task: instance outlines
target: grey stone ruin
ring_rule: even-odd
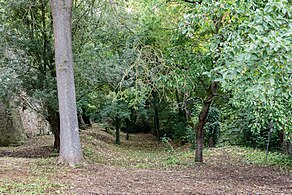
[[[15,146],[23,144],[26,141],[27,137],[24,131],[22,120],[18,111],[19,110],[13,109],[11,110],[6,107],[1,101],[0,103],[0,146],[11,146],[11,145]]]
[[[51,133],[51,129],[49,124],[47,120],[39,113],[32,109],[28,107],[24,108],[21,104],[17,106],[12,106],[10,107],[0,101],[0,146],[15,146],[23,144],[29,138],[41,135],[47,135]],[[36,103],[34,103],[35,106],[40,106]]]

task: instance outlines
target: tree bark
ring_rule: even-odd
[[[202,109],[199,115],[199,121],[196,126],[196,152],[195,161],[198,162],[203,162],[203,153],[204,135],[204,127],[207,121],[207,119],[210,107],[214,97],[216,96],[217,91],[218,87],[218,83],[213,81],[207,91],[208,94],[206,99],[204,100]]]
[[[85,130],[87,126],[85,122],[84,123],[83,115],[79,113],[78,116],[78,121],[80,128],[80,129]]]
[[[48,113],[48,117],[47,119],[50,125],[51,125],[52,131],[54,135],[54,147],[59,153],[60,149],[60,122],[59,113],[54,109],[50,107],[47,107]]]
[[[129,132],[132,125],[130,119],[126,119],[126,140],[129,140],[130,137]]]
[[[121,144],[120,137],[120,122],[121,122],[119,118],[117,116],[115,119],[115,123],[116,137],[115,144],[121,145],[119,144]]]
[[[157,138],[160,138],[160,129],[159,114],[158,106],[159,100],[158,92],[157,91],[153,91],[152,93],[153,99],[154,117],[154,126],[155,132],[154,132]]]
[[[60,123],[60,152],[58,162],[64,164],[69,164],[70,166],[74,166],[82,161],[83,159],[79,134],[78,121],[77,116],[76,101],[74,79],[73,65],[72,44],[71,24],[72,16],[72,0],[51,0],[50,3],[52,12],[55,42],[55,59],[57,79],[58,99],[59,103]]]
[[[180,100],[180,95],[177,89],[175,91],[177,104],[178,106],[178,114],[180,118],[184,118],[185,116],[184,111],[183,113],[182,102]]]

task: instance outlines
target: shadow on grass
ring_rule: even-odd
[[[5,148],[0,151],[0,157],[6,157],[25,158],[45,158],[54,157],[58,155],[53,147],[54,146],[39,146],[41,147],[33,148],[28,148],[18,149],[14,151],[8,150],[10,149],[5,150]]]
[[[20,146],[14,147],[0,147],[0,157],[6,157],[25,158],[45,158],[54,157],[58,155],[56,151],[53,146],[53,137],[49,136],[37,136],[39,137],[34,137],[29,139],[26,143]]]

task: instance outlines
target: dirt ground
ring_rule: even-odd
[[[192,166],[181,169],[177,168],[162,169],[156,168],[139,168],[124,166],[107,165],[90,161],[84,165],[76,168],[71,168],[58,166],[54,163],[56,159],[57,154],[53,153],[52,144],[53,140],[52,136],[43,136],[34,138],[24,145],[17,147],[0,147],[0,195],[2,185],[2,194],[38,194],[33,188],[41,189],[39,194],[292,194],[292,177],[289,172],[286,172],[274,167],[266,167],[237,162],[238,163],[225,163],[230,161],[228,154],[217,156],[216,159],[207,158],[204,164],[194,164]]]

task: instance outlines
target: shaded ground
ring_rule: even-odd
[[[156,141],[151,135],[143,134],[132,136],[131,141],[123,141],[121,146],[113,145],[114,137],[100,130],[99,129],[82,131],[83,149],[88,163],[76,168],[60,167],[55,165],[57,155],[52,152],[53,137],[49,136],[38,137],[31,140],[23,146],[12,148],[0,148],[0,191],[4,194],[115,194],[125,193],[130,194],[247,194],[292,194],[292,180],[291,171],[284,171],[274,167],[267,167],[249,164],[245,163],[242,158],[233,154],[231,148],[218,148],[206,151],[205,164],[193,164],[193,154],[178,148],[178,152],[173,151],[166,145]]]

